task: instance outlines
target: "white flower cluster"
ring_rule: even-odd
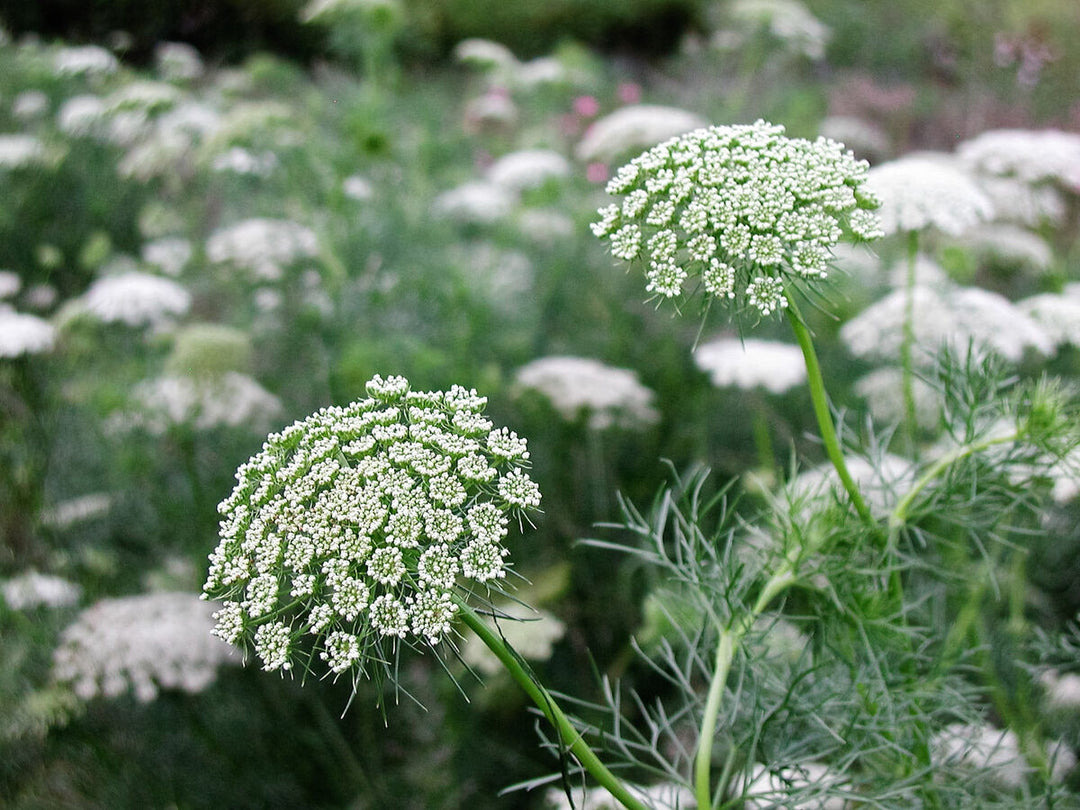
[[[0,592],[4,601],[10,609],[24,611],[43,606],[51,608],[66,607],[77,603],[81,595],[81,587],[55,575],[42,574],[35,571],[28,571],[11,579],[0,581]]]
[[[603,430],[616,425],[629,428],[638,427],[658,421],[659,415],[653,404],[654,392],[639,381],[635,372],[627,369],[615,368],[593,359],[568,356],[550,356],[531,361],[516,372],[516,383],[520,389],[534,391],[545,397],[566,421],[575,422],[584,415],[590,429]]]
[[[551,657],[555,644],[565,636],[566,625],[548,611],[538,610],[535,616],[522,619],[511,617],[496,622],[493,618],[485,618],[486,623],[502,636],[520,656],[530,661],[545,661]],[[461,660],[482,675],[493,676],[501,670],[503,665],[490,649],[475,635],[469,635],[461,649]]]
[[[789,807],[795,810],[845,810],[848,806],[846,799],[838,796],[827,796],[829,790],[843,791],[847,785],[841,775],[830,770],[823,764],[811,760],[797,764],[773,770],[757,762],[742,787],[742,794],[746,799],[743,806],[746,810],[770,810],[775,807]],[[790,797],[795,792],[810,794],[804,799],[793,801]]]
[[[0,306],[0,359],[40,353],[51,351],[56,339],[56,330],[49,322],[36,316],[18,312],[7,306]]]
[[[730,5],[729,12],[736,24],[743,28],[766,26],[770,34],[794,52],[802,54],[811,59],[818,60],[825,58],[825,50],[831,35],[830,28],[819,20],[798,0],[737,0]]]
[[[589,788],[574,792],[571,800],[562,788],[550,788],[544,795],[544,806],[550,810],[620,810],[623,805],[602,788]],[[628,791],[646,806],[658,810],[688,810],[696,806],[692,791],[683,785],[670,782],[643,787],[631,784],[627,786]]]
[[[98,696],[115,697],[132,688],[138,701],[146,702],[155,699],[159,688],[179,689],[192,693],[202,691],[213,682],[220,665],[238,662],[233,650],[210,634],[213,624],[211,609],[194,594],[176,592],[147,594],[101,600],[83,611],[75,621],[65,629],[53,657],[53,678],[58,681],[71,684],[76,695],[85,700]]]
[[[301,259],[315,257],[318,252],[318,239],[314,231],[298,223],[287,220],[256,218],[242,221],[214,232],[206,242],[206,254],[211,262],[231,264],[250,271],[256,280],[275,281],[281,278],[286,267]]]
[[[214,633],[228,643],[253,646],[265,670],[284,669],[319,657],[333,673],[390,662],[398,640],[435,645],[449,633],[457,608],[455,590],[462,579],[486,588],[506,576],[507,550],[502,546],[512,517],[522,518],[540,506],[540,490],[523,469],[530,459],[526,441],[506,428],[498,429],[482,414],[487,399],[457,385],[446,392],[413,392],[404,377],[375,377],[367,383],[368,397],[344,407],[328,407],[270,437],[260,452],[238,469],[235,491],[219,506],[221,543],[211,555],[205,596],[222,600]]]
[[[954,723],[947,726],[931,739],[932,758],[940,765],[960,766],[968,769],[985,771],[987,776],[1001,786],[1017,789],[1023,785],[1031,769],[1021,749],[1020,741],[1013,731],[998,729],[988,725]],[[1063,742],[1047,742],[1045,752],[1050,768],[1050,778],[1059,783],[1077,763],[1076,757]]]
[[[6,169],[23,168],[43,165],[47,159],[47,153],[43,142],[37,136],[26,134],[5,134],[0,136],[0,169]]]
[[[198,430],[209,430],[219,427],[245,427],[255,431],[264,429],[283,410],[280,400],[248,375],[233,371],[217,375],[194,376],[184,375],[166,375],[141,382],[132,389],[133,410],[122,415],[117,427],[142,429],[153,435],[163,435],[172,425],[189,424]]]
[[[191,305],[191,295],[182,285],[170,279],[146,273],[132,271],[100,278],[93,282],[82,297],[81,303],[87,313],[106,323],[123,323],[131,327],[148,326],[158,326],[173,317],[185,314]]]
[[[881,235],[877,218],[870,209],[877,203],[861,189],[868,167],[837,143],[821,138],[813,142],[785,137],[783,127],[759,121],[752,125],[718,126],[697,130],[660,144],[619,169],[607,186],[608,194],[625,195],[622,204],[603,207],[591,229],[598,238],[610,240],[611,254],[626,261],[645,261],[648,292],[669,298],[679,296],[690,275],[700,276],[700,284],[709,296],[750,307],[763,317],[787,306],[785,282],[791,279],[816,280],[826,277],[833,247],[846,236],[869,240]]]
[[[1056,183],[1075,193],[1080,193],[1080,134],[1051,129],[1042,130],[1003,129],[984,132],[958,146],[957,153],[962,161],[984,173],[1001,176],[1014,176],[1029,184]]]
[[[575,148],[575,157],[584,162],[611,162],[648,146],[706,126],[707,122],[698,114],[675,107],[645,104],[636,104],[623,107],[595,121]]]
[[[709,374],[713,384],[718,387],[732,386],[745,390],[761,387],[774,394],[781,394],[806,381],[807,377],[805,363],[801,350],[793,344],[756,339],[720,338],[699,346],[694,353],[695,364]]]
[[[113,54],[104,48],[96,45],[62,47],[54,53],[53,65],[57,76],[98,76],[114,74],[119,68],[119,62]]]
[[[919,153],[905,156],[870,169],[866,178],[867,188],[881,200],[880,214],[885,234],[918,231],[931,227],[956,237],[980,223],[993,218],[995,212],[993,204],[970,174],[957,164],[950,156],[930,153]]]

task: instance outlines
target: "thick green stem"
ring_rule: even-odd
[[[514,680],[531,699],[557,731],[560,740],[586,771],[628,810],[648,810],[599,759],[572,724],[547,690],[537,682],[523,664],[521,659],[500,635],[493,630],[464,600],[459,598],[456,602],[459,608],[459,614],[465,623],[497,657]]]
[[[917,449],[917,440],[918,430],[914,390],[913,351],[915,341],[914,326],[914,296],[919,235],[917,231],[910,231],[907,235],[907,263],[905,285],[904,318],[901,345],[902,395],[904,414],[904,423],[907,436],[913,450]]]
[[[868,522],[873,522],[873,517],[859,489],[848,470],[832,419],[823,378],[811,335],[790,292],[786,292],[788,306],[785,311],[799,346],[802,351],[807,369],[808,385],[815,415],[827,455],[835,468],[841,482],[859,515]]]

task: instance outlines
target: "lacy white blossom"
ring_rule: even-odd
[[[566,243],[575,233],[577,226],[574,220],[566,214],[553,208],[529,208],[519,212],[516,222],[522,236],[537,244],[547,247],[551,247]]]
[[[810,761],[773,770],[756,763],[741,790],[741,795],[745,797],[744,810],[770,810],[775,807],[784,807],[793,810],[845,810],[848,805],[844,798],[827,795],[830,789],[843,789],[845,781],[840,775],[832,772],[823,764]],[[806,798],[792,801],[789,797],[794,793],[809,794]],[[812,795],[819,791],[826,794],[822,796]]]
[[[517,202],[517,195],[504,186],[488,181],[469,181],[455,188],[443,192],[436,197],[432,205],[432,214],[463,223],[488,224],[498,221],[511,213]]]
[[[85,312],[106,323],[123,323],[133,327],[158,325],[173,317],[185,314],[191,305],[191,296],[185,288],[173,280],[135,271],[96,279],[82,296],[81,302]]]
[[[495,586],[507,573],[507,552],[502,544],[512,517],[522,519],[539,504],[539,490],[524,471],[529,455],[525,441],[507,429],[498,430],[482,415],[487,399],[456,385],[446,392],[413,392],[404,377],[375,377],[367,384],[368,398],[343,407],[328,407],[268,438],[262,451],[238,469],[235,491],[219,506],[221,543],[211,555],[205,595],[222,601],[215,634],[231,643],[254,647],[264,669],[287,669],[314,654],[333,673],[391,665],[400,641],[434,645],[447,636],[465,590]]]
[[[448,263],[460,268],[465,283],[478,300],[485,301],[499,311],[514,314],[520,311],[521,301],[526,299],[533,287],[536,273],[532,262],[523,251],[501,249],[488,242],[476,242],[455,247],[449,251]]]
[[[30,121],[41,117],[49,110],[49,97],[44,93],[37,90],[27,90],[18,94],[12,102],[12,114],[22,121]]]
[[[632,428],[658,421],[659,415],[653,404],[654,392],[639,382],[636,372],[627,369],[615,368],[593,359],[565,356],[550,356],[535,360],[520,368],[514,376],[518,389],[534,391],[545,397],[566,421],[575,422],[583,417],[590,428],[600,431],[615,425]]]
[[[556,151],[544,149],[532,149],[513,152],[503,156],[494,162],[487,170],[486,177],[488,181],[514,192],[540,187],[550,180],[570,176],[571,170],[569,162]]]
[[[933,228],[952,235],[960,235],[967,229],[992,218],[995,212],[991,201],[971,176],[946,155],[919,153],[905,156],[872,168],[866,175],[866,188],[879,198],[882,228],[887,235]]]
[[[1049,182],[1058,184],[1075,193],[1080,193],[1080,134],[1052,129],[1040,130],[1003,129],[984,132],[960,144],[957,148],[957,154],[964,162],[984,173],[995,175],[1011,175],[1031,184]]]
[[[627,106],[593,122],[575,149],[575,157],[584,162],[611,162],[636,150],[646,148],[665,140],[707,126],[707,121],[697,114],[673,107],[640,104]]]
[[[766,26],[770,34],[791,49],[815,60],[824,58],[826,46],[832,35],[829,27],[816,18],[799,0],[733,0],[729,7],[729,13],[739,27]]]
[[[123,111],[140,111],[149,115],[163,112],[177,104],[182,97],[181,91],[172,85],[164,82],[148,80],[127,82],[104,99],[106,111],[111,114]]]
[[[1021,751],[1019,740],[1012,730],[1001,730],[988,725],[969,725],[957,723],[948,726],[934,736],[931,742],[932,757],[938,763],[984,771],[986,776],[1000,785],[1011,788],[1018,788],[1023,785],[1031,769]],[[1046,752],[1051,770],[1051,778],[1059,783],[1076,764],[1076,758],[1064,743],[1047,743]]]
[[[361,175],[357,174],[345,178],[342,182],[342,190],[346,197],[359,201],[365,201],[374,198],[374,187],[370,180]]]
[[[1039,676],[1039,683],[1044,691],[1045,704],[1050,711],[1057,712],[1062,711],[1075,712],[1080,711],[1080,674],[1070,672],[1062,673],[1055,670],[1047,670]]]
[[[223,374],[200,377],[182,375],[164,376],[138,383],[132,391],[133,408],[126,412],[117,426],[142,429],[157,435],[163,434],[173,425],[189,424],[200,431],[221,427],[246,427],[256,432],[263,432],[282,411],[281,401],[248,375],[230,371]]]
[[[260,218],[252,218],[215,231],[207,240],[206,253],[210,262],[228,264],[250,271],[254,279],[272,281],[280,279],[286,267],[302,259],[314,257],[318,254],[318,240],[315,232],[304,226],[292,221]]]
[[[511,71],[519,65],[518,60],[509,48],[499,43],[489,40],[477,38],[471,38],[460,41],[454,49],[454,56],[460,62],[474,66],[483,70],[500,70]]]
[[[11,169],[42,165],[47,161],[47,153],[44,145],[40,139],[33,135],[25,134],[0,134],[0,169]]]
[[[142,246],[141,257],[145,263],[155,266],[167,275],[174,277],[179,276],[192,257],[194,251],[190,240],[180,237],[165,237],[146,243]]]
[[[77,603],[81,595],[81,587],[61,577],[30,571],[9,579],[0,581],[0,592],[9,609],[24,611],[43,606],[51,608],[66,607]]]
[[[68,683],[80,698],[88,700],[97,696],[116,697],[131,688],[139,702],[154,700],[160,689],[177,689],[192,693],[203,691],[214,681],[220,666],[239,662],[230,647],[211,635],[214,624],[211,607],[193,593],[152,593],[143,595],[101,600],[85,610],[63,633],[58,648],[54,651],[53,676],[59,682]]]
[[[988,349],[1013,362],[1018,362],[1028,349],[1045,355],[1053,352],[1054,342],[1046,330],[1004,297],[980,288],[956,287],[939,292],[927,286],[916,286],[912,292],[914,300],[912,325],[916,350],[914,359],[918,362],[929,359],[945,344],[964,353],[970,342],[977,349]],[[899,357],[905,320],[907,291],[900,289],[887,295],[844,324],[840,331],[840,337],[854,355],[873,359],[894,360]]]
[[[1045,330],[1057,348],[1068,343],[1080,348],[1080,299],[1065,295],[1046,293],[1033,296],[1017,302],[1017,308]]]
[[[61,105],[56,115],[57,127],[60,131],[68,135],[76,137],[88,136],[99,131],[106,117],[106,108],[104,100],[94,95],[84,94],[69,98]]]
[[[96,45],[62,47],[55,53],[53,63],[56,73],[61,76],[96,76],[113,74],[119,69],[119,63],[116,57],[106,49]]]
[[[707,296],[754,311],[763,317],[787,306],[786,285],[789,281],[816,282],[826,277],[833,247],[846,237],[851,241],[879,237],[878,220],[871,210],[877,202],[860,191],[868,167],[834,141],[786,138],[783,128],[759,121],[755,124],[702,128],[660,144],[619,169],[607,185],[607,193],[624,196],[623,202],[602,208],[592,229],[597,238],[608,239],[613,256],[628,261],[640,259],[645,266],[647,291],[669,298],[682,294],[685,281],[693,275]]]
[[[867,374],[855,383],[854,389],[857,394],[865,399],[869,410],[874,419],[882,425],[899,424],[905,417],[903,391],[903,373],[901,369],[893,366],[885,366]],[[942,393],[916,375],[912,380],[916,424],[923,428],[932,429],[939,425],[944,403]]]
[[[159,42],[154,49],[154,59],[156,70],[161,77],[168,81],[188,81],[199,78],[204,72],[205,68],[198,50],[186,43],[176,42]]]
[[[0,300],[10,298],[16,295],[20,290],[22,286],[22,282],[21,278],[17,273],[7,270],[0,270]]]
[[[795,345],[772,341],[754,339],[722,338],[700,345],[694,353],[695,363],[699,368],[708,373],[713,384],[719,387],[732,386],[747,390],[761,387],[775,394],[781,394],[806,381],[807,377],[805,363],[801,350]]]
[[[233,147],[224,152],[213,157],[210,164],[211,170],[219,172],[229,172],[241,175],[250,175],[264,178],[270,176],[279,164],[277,156],[274,152],[268,151],[256,154],[242,147]]]
[[[1028,229],[1004,222],[996,222],[971,228],[956,242],[973,253],[982,260],[1020,266],[1040,272],[1049,270],[1054,260],[1052,248],[1045,239]]]
[[[34,315],[19,313],[6,306],[0,306],[0,358],[42,353],[50,351],[54,345],[56,337],[56,330],[50,323]]]
[[[564,623],[547,611],[539,610],[536,614],[523,618],[500,617],[497,623],[489,617],[484,620],[500,633],[505,641],[526,660],[542,662],[550,658],[555,644],[564,636],[566,628]],[[503,668],[503,664],[479,638],[470,634],[461,648],[461,659],[477,672],[490,677],[496,674]]]
[[[1054,186],[1046,185],[1032,185],[1012,176],[980,175],[976,178],[980,188],[991,201],[995,213],[994,222],[1008,222],[1034,228],[1049,224],[1057,227],[1064,223],[1067,213],[1067,205],[1064,193]]]
[[[103,516],[112,508],[113,497],[107,493],[91,493],[63,501],[42,512],[41,521],[44,525],[57,529],[65,529],[77,524]]]
[[[500,90],[492,90],[467,101],[464,110],[464,122],[466,130],[473,133],[484,132],[505,132],[511,130],[518,121],[518,108],[507,92]]]

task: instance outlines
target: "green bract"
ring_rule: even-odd
[[[505,577],[507,552],[502,544],[512,517],[522,518],[540,505],[540,490],[524,470],[529,458],[526,441],[505,428],[495,429],[482,412],[487,399],[456,385],[446,392],[412,392],[405,377],[374,378],[367,385],[368,398],[343,407],[328,407],[268,438],[261,451],[238,469],[234,492],[221,504],[220,543],[211,556],[205,597],[222,600],[214,633],[229,643],[253,647],[265,670],[290,669],[296,661],[305,669],[317,657],[334,673],[390,662],[398,641],[435,645],[448,633],[457,610],[456,599]]]
[[[843,239],[866,240],[881,236],[874,197],[861,188],[868,166],[835,142],[821,137],[813,142],[785,137],[783,127],[759,121],[752,125],[718,126],[696,130],[660,144],[619,169],[607,186],[607,193],[625,196],[621,205],[613,204],[599,210],[600,219],[591,226],[596,237],[609,240],[612,255],[627,261],[642,260],[646,265],[647,291],[668,298],[680,295],[689,276],[699,276],[706,295],[750,307],[764,317],[786,306],[785,286],[789,279],[818,280],[826,277],[832,247]]]

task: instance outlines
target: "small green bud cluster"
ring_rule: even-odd
[[[832,140],[820,138],[813,142],[785,137],[784,128],[759,121],[752,125],[717,126],[696,130],[660,144],[619,169],[607,185],[608,194],[625,196],[622,202],[599,209],[600,219],[591,226],[596,237],[609,240],[612,256],[628,261],[645,261],[648,293],[670,298],[680,295],[689,276],[697,275],[707,295],[750,307],[763,317],[786,306],[786,281],[825,279],[834,246],[843,239],[866,240],[881,236],[874,197],[861,188],[869,165]]]
[[[265,670],[290,669],[297,660],[305,665],[318,656],[334,674],[392,660],[397,641],[435,645],[449,633],[457,608],[454,589],[488,588],[506,576],[507,551],[502,544],[512,517],[523,518],[540,506],[540,490],[525,471],[530,457],[525,440],[506,428],[497,429],[482,413],[487,399],[456,385],[446,392],[413,392],[404,377],[374,378],[366,384],[369,397],[344,407],[328,407],[270,437],[260,452],[239,468],[235,490],[221,505],[220,544],[212,554],[203,596],[223,601],[214,633],[228,643],[253,647]]]

